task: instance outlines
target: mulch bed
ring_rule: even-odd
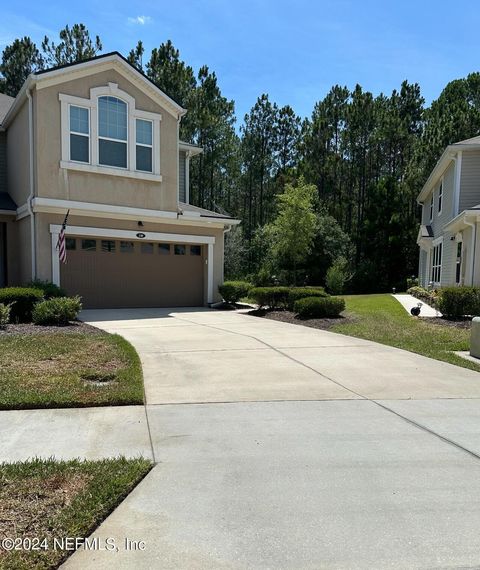
[[[282,311],[274,310],[276,311],[257,310],[259,309],[248,312],[248,314],[254,316],[287,323],[305,326],[318,329],[327,330],[337,324],[347,324],[355,321],[354,317],[350,315],[342,316],[335,318],[327,318],[303,319],[299,318],[295,313],[287,310]]]
[[[76,321],[64,326],[50,326],[36,325],[32,323],[8,324],[5,329],[0,329],[0,337],[11,335],[28,335],[47,334],[66,333],[99,334],[103,334],[102,330],[80,321]]]
[[[438,317],[430,318],[425,317],[423,320],[428,323],[431,323],[435,325],[442,326],[447,326],[461,329],[465,329],[470,330],[471,328],[472,322],[470,318],[460,319],[456,320],[443,318]]]

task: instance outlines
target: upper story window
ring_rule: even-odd
[[[70,115],[69,119],[70,129],[70,159],[74,161],[88,163],[90,160],[90,153],[89,149],[90,145],[89,109],[72,105],[70,108]]]
[[[136,119],[136,160],[137,170],[152,172],[152,162],[153,140],[153,127],[152,122],[141,119]]]
[[[116,97],[107,96],[98,98],[98,160],[99,164],[109,166],[123,168],[127,168],[127,143],[128,139],[127,134],[128,130],[127,123],[127,104]]]
[[[90,98],[86,99],[64,94],[59,95],[62,117],[62,155],[60,167],[157,181],[161,181],[160,168],[160,130],[161,114],[136,109],[135,99],[112,82],[105,86],[90,89]]]
[[[443,179],[440,183],[439,189],[438,192],[438,214],[440,215],[442,211],[443,193]]]
[[[432,194],[430,202],[430,216],[429,218],[431,223],[433,221],[434,207],[434,195],[432,191]]]

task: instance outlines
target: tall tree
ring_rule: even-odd
[[[59,33],[60,42],[57,44],[46,36],[42,43],[42,47],[47,66],[56,66],[74,63],[86,60],[93,57],[103,50],[102,44],[98,35],[92,40],[88,30],[84,24],[74,24],[70,29],[68,25],[63,29]]]
[[[28,36],[20,39],[15,39],[13,43],[9,45],[3,50],[0,68],[1,79],[0,80],[0,91],[10,96],[15,97],[21,88],[28,75],[43,68],[44,64],[43,58],[36,46]]]
[[[139,71],[143,72],[143,57],[145,49],[144,48],[143,43],[140,39],[134,48],[128,53],[127,59],[132,66],[136,67]]]

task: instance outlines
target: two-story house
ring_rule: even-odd
[[[424,287],[440,287],[458,285],[480,285],[480,249],[478,225],[480,218],[480,135],[448,146],[433,170],[418,197],[418,201],[422,206],[422,220],[417,242],[420,248],[419,275],[419,284]]]
[[[42,71],[29,76],[16,98],[0,96],[0,285],[25,283],[35,278],[53,281],[71,294],[81,294],[85,307],[196,306],[218,301],[217,285],[223,281],[224,233],[240,221],[189,204],[189,160],[203,150],[179,140],[179,125],[185,110],[115,51],[83,62]],[[59,233],[67,211],[66,241],[67,263],[60,262],[57,246]]]

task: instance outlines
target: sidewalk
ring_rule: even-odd
[[[439,318],[443,315],[438,311],[430,306],[409,294],[393,294],[392,296],[402,305],[409,314],[412,308],[421,305],[421,311],[419,317]]]

